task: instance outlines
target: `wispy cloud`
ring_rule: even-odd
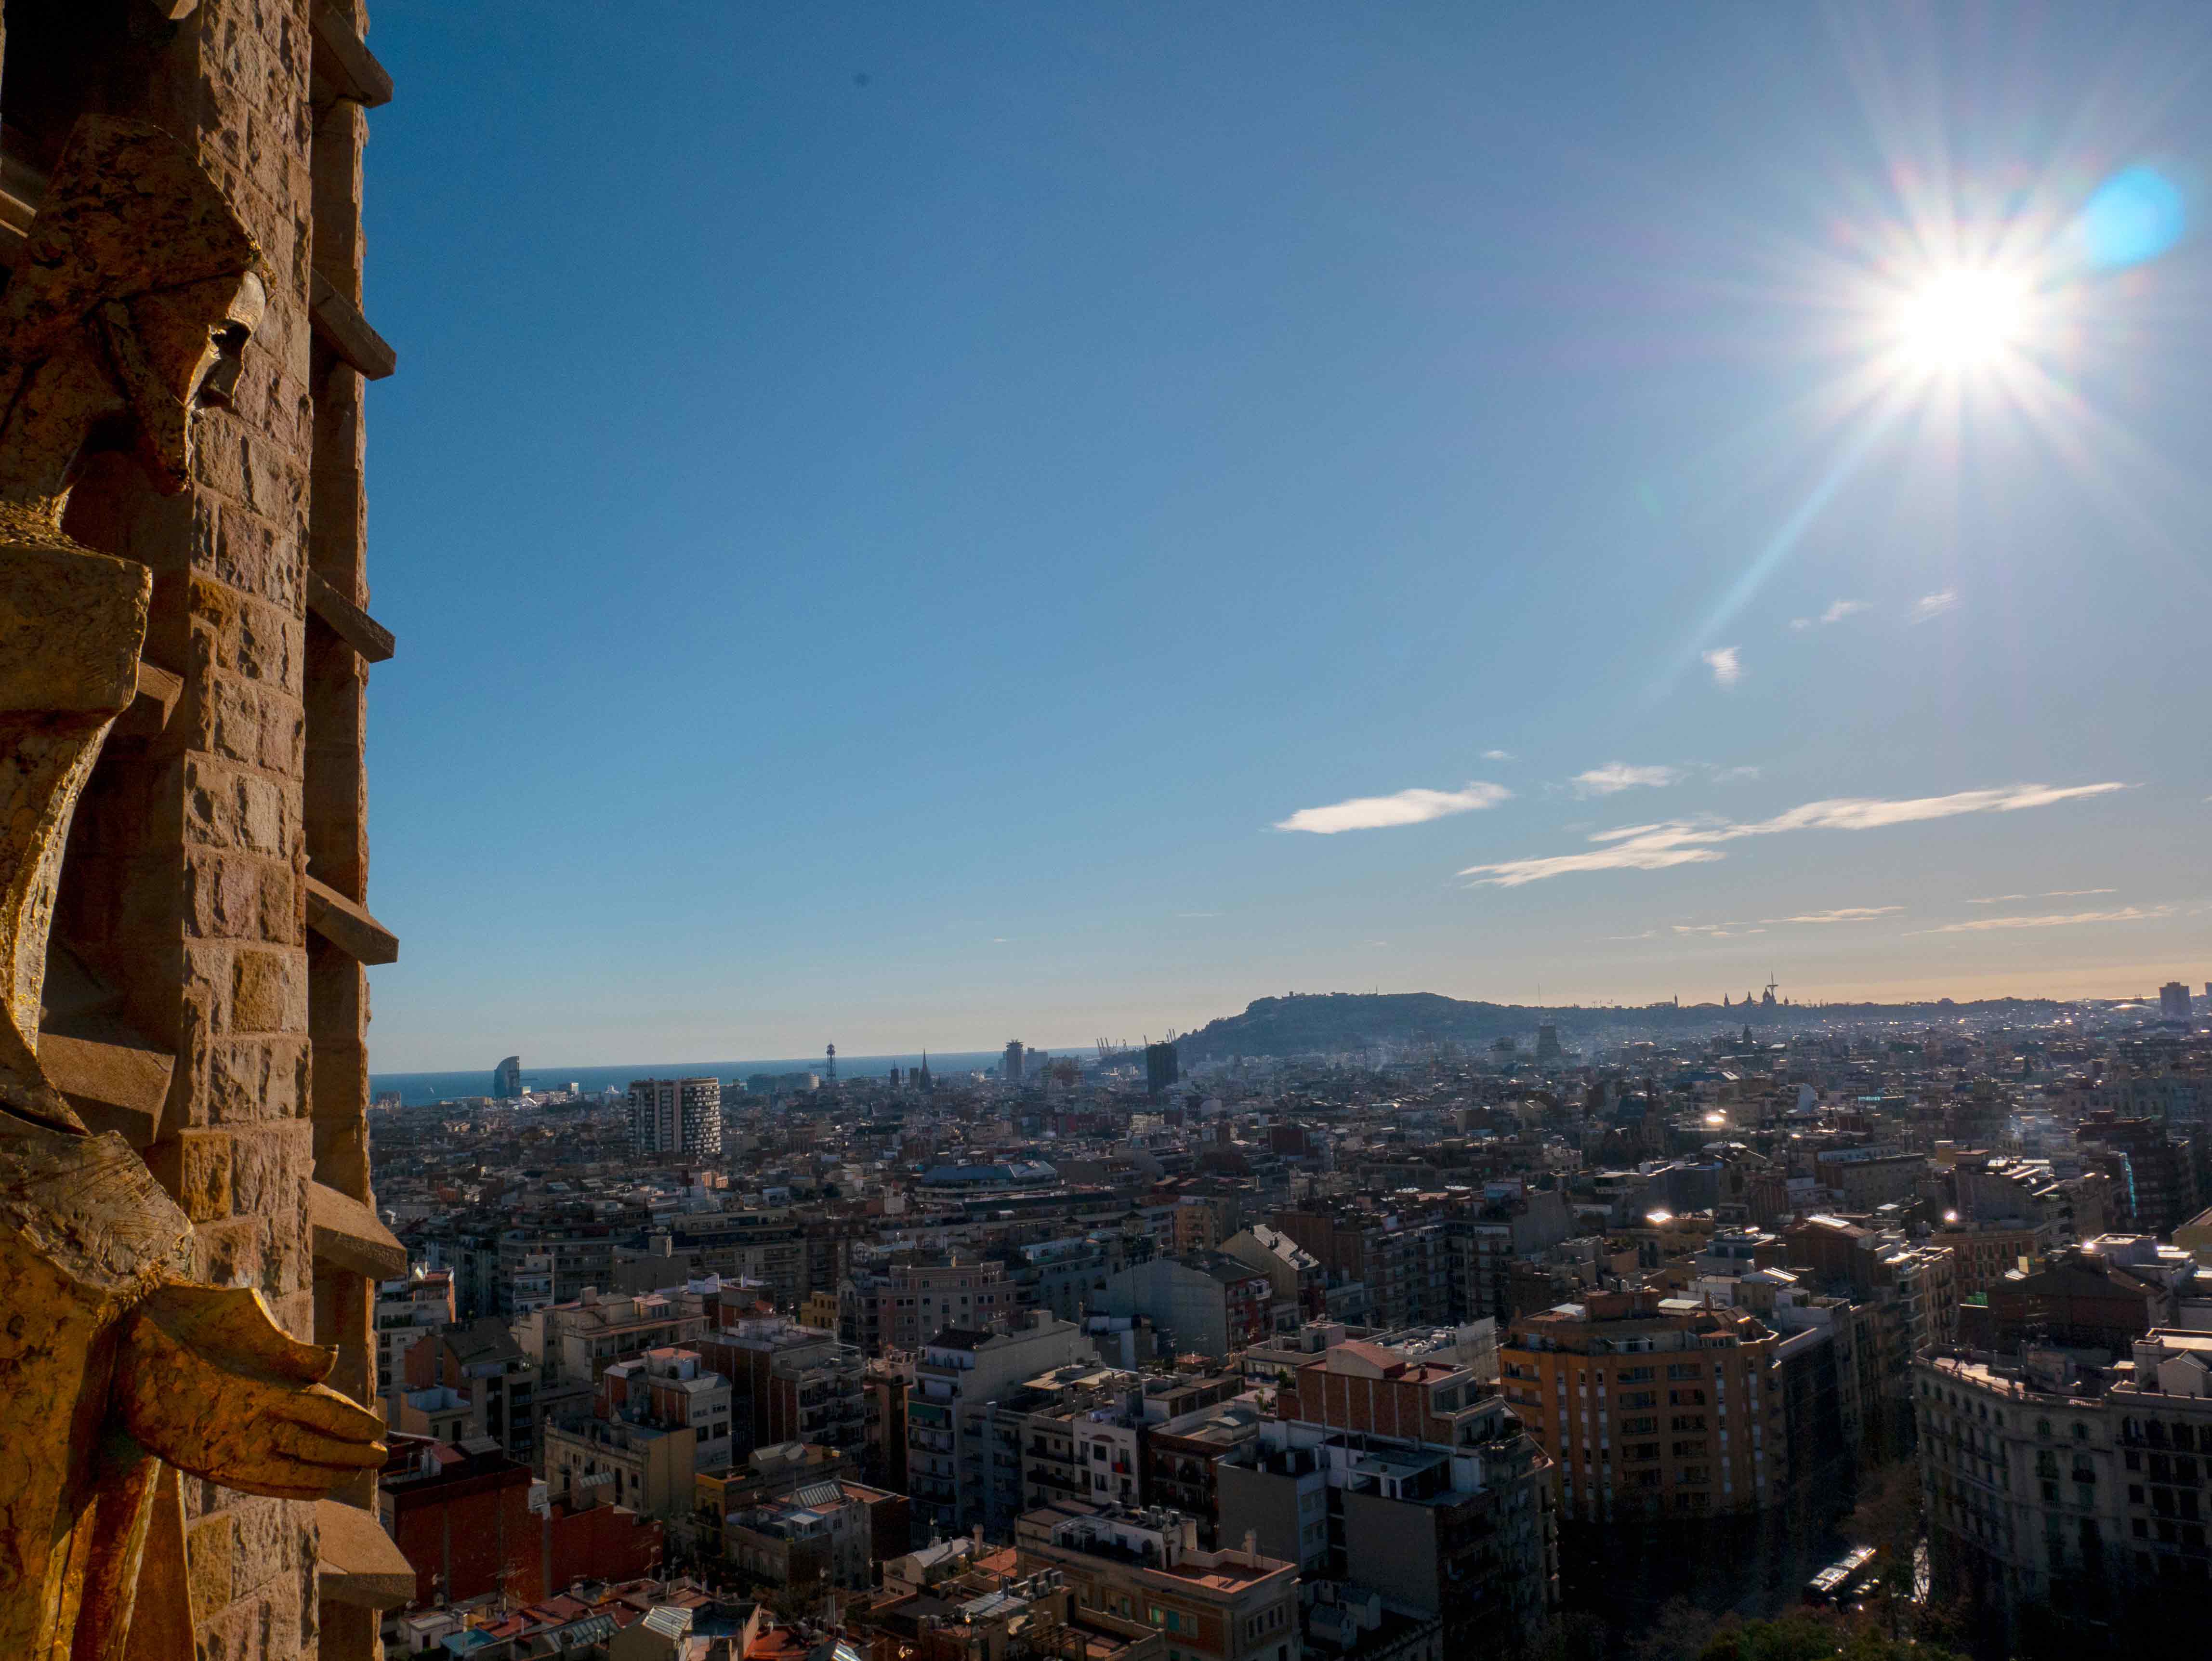
[[[2059,914],[2002,916],[1964,921],[1914,932],[1921,934],[1944,934],[2023,929],[2155,920],[2174,915],[2178,908],[2169,903],[2148,906],[2126,906],[2110,910]]]
[[[1650,939],[1656,937],[1657,931],[1654,929],[1648,929],[1636,934],[1604,937],[1607,941],[1630,941]]]
[[[1670,924],[1674,934],[1726,938],[1733,935],[1764,934],[1769,926],[1816,925],[1869,921],[1902,912],[1901,906],[1855,907],[1747,921]]]
[[[1684,776],[1681,770],[1672,766],[1632,764],[1616,761],[1577,774],[1571,782],[1577,795],[1587,797],[1609,795],[1626,789],[1641,787],[1658,788],[1676,784]]]
[[[1492,807],[1511,797],[1511,790],[1494,783],[1474,781],[1457,792],[1413,788],[1386,796],[1356,798],[1322,806],[1300,809],[1273,826],[1277,830],[1328,835],[1350,830],[1409,825],[1455,814]]]
[[[1217,918],[1222,915],[1218,910],[1212,911],[1188,911],[1174,914],[1179,919],[1200,919]]]
[[[1905,909],[1898,904],[1876,907],[1849,907],[1764,920],[1771,923],[1818,925],[1869,921],[1900,913]]]
[[[1981,812],[2007,812],[2125,789],[2118,782],[2071,787],[2026,784],[1916,799],[1830,799],[1811,802],[1761,821],[1676,820],[1596,832],[1588,839],[1599,846],[1585,851],[1473,866],[1458,873],[1483,885],[1516,886],[1563,875],[1607,870],[1656,870],[1723,859],[1719,845],[1747,837],[1812,830],[1864,830]]]
[[[2019,893],[1992,897],[1972,898],[1966,903],[1975,904],[1990,904],[2058,897],[2081,897],[2111,894],[2117,891],[2109,887],[2065,891],[2047,891],[2038,893]]]
[[[1817,618],[1817,622],[1823,626],[1832,625],[1869,608],[1869,603],[1855,599],[1839,599],[1830,605]],[[1790,629],[1801,631],[1810,628],[1816,620],[1807,616],[1791,619]]]
[[[1701,654],[1701,660],[1711,672],[1715,684],[1723,689],[1733,688],[1741,679],[1743,671],[1741,664],[1738,647],[1729,646],[1709,649]]]
[[[1730,782],[1758,779],[1762,770],[1755,764],[1727,767],[1709,764],[1706,770],[1708,778],[1716,782]]]
[[[1914,603],[1910,614],[1910,622],[1916,624],[1923,623],[1954,609],[1960,601],[1955,590],[1945,589],[1923,596]]]
[[[1501,749],[1492,749],[1482,751],[1482,759],[1495,761],[1512,761],[1516,758],[1512,752]]]

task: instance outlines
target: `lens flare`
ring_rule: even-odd
[[[2010,274],[1992,270],[1960,268],[1938,272],[1902,299],[1896,319],[1898,345],[1909,363],[1926,370],[1959,371],[1992,364],[2021,343],[2028,322],[2029,296],[2027,283]]]

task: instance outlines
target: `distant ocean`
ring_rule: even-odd
[[[726,1080],[744,1079],[756,1074],[825,1073],[824,1057],[817,1056],[801,1059],[755,1060],[612,1066],[523,1067],[520,1074],[526,1088],[557,1091],[575,1084],[588,1092],[627,1086],[634,1079],[714,1076]],[[493,1072],[489,1065],[479,1071],[373,1074],[370,1083],[374,1096],[398,1092],[404,1105],[417,1105],[489,1093]],[[921,1063],[921,1055],[841,1056],[836,1059],[840,1079],[882,1078],[894,1064],[906,1070]],[[933,1052],[927,1057],[933,1074],[979,1072],[1000,1063],[1000,1052]]]

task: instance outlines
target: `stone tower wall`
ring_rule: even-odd
[[[145,661],[178,678],[166,713],[140,703],[118,727],[82,800],[65,863],[54,935],[119,998],[120,1019],[148,1049],[175,1058],[167,1091],[136,1137],[152,1171],[194,1220],[200,1274],[213,1282],[258,1287],[288,1329],[340,1349],[332,1385],[374,1405],[374,1276],[404,1272],[404,1256],[374,1222],[368,1181],[366,964],[391,956],[391,942],[368,913],[362,703],[368,664],[390,647],[367,612],[362,423],[366,380],[390,370],[390,352],[362,319],[361,161],[368,106],[389,93],[363,39],[365,11],[346,0],[8,0],[0,10],[0,263],[11,257],[52,156],[75,115],[96,112],[148,119],[189,142],[264,252],[269,304],[232,405],[197,417],[194,477],[185,496],[156,497],[120,458],[96,460],[72,498],[66,528],[81,541],[145,563],[156,575]],[[191,1611],[202,1661],[374,1657],[379,1591],[337,1558],[356,1518],[331,1519],[330,1506],[374,1506],[373,1478],[326,1502],[275,1501],[186,1482]]]

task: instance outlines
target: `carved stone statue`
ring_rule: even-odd
[[[81,460],[97,448],[129,448],[165,492],[186,487],[196,409],[228,399],[264,302],[258,249],[185,145],[145,124],[88,117],[74,131],[0,304],[0,1656],[62,1661],[191,1661],[179,1472],[256,1494],[313,1499],[384,1459],[380,1419],[323,1384],[336,1354],[283,1333],[257,1292],[192,1284],[185,1275],[191,1225],[120,1135],[91,1135],[40,1067],[36,1050],[49,929],[71,814],[111,724],[135,697],[152,579],[145,566],[78,547],[62,532],[63,513]]]

